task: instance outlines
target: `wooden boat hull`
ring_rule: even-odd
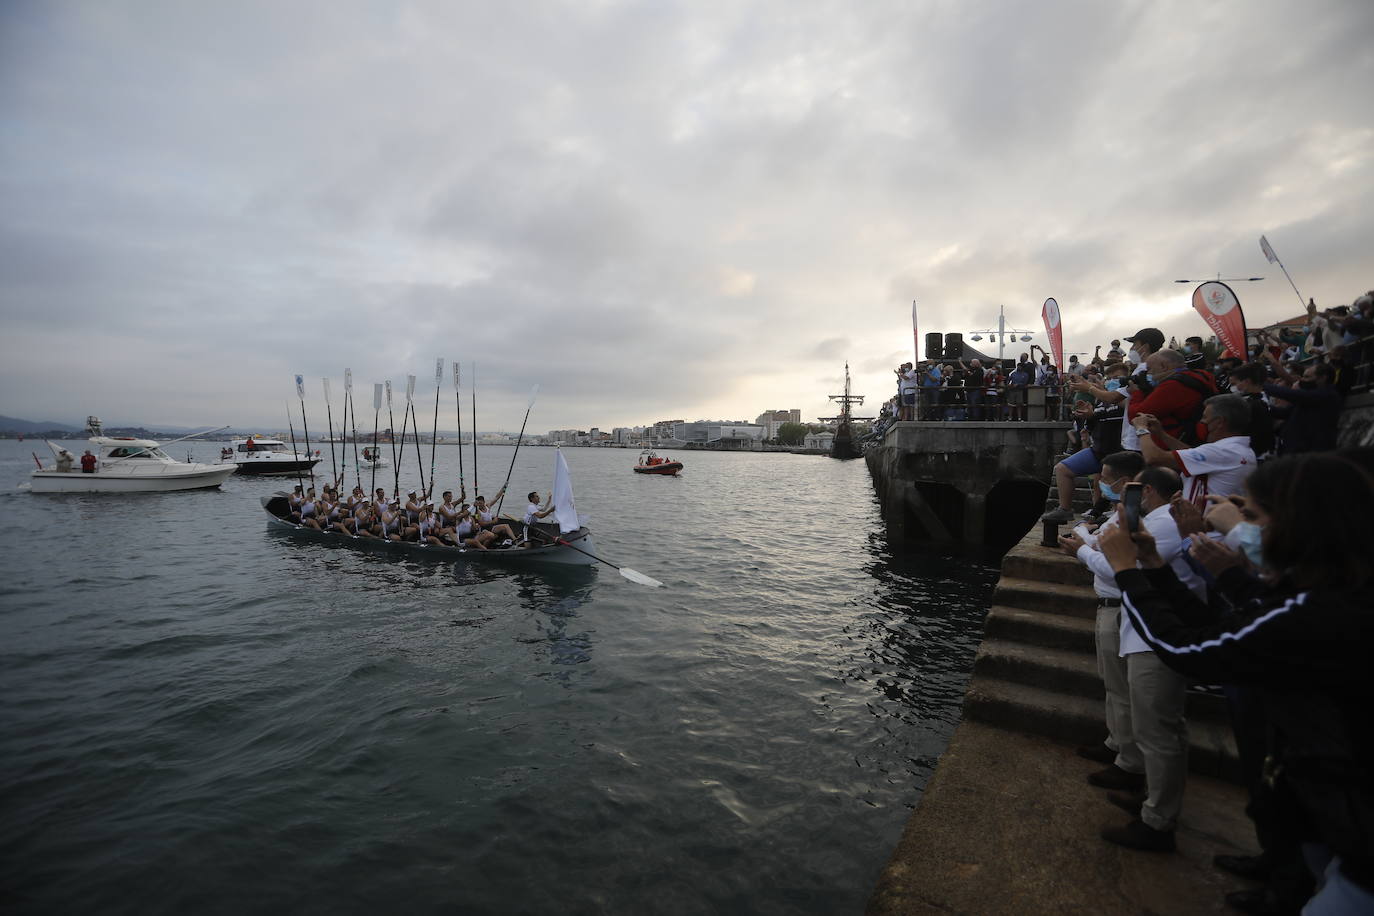
[[[684,465],[680,462],[673,461],[657,465],[638,465],[633,468],[634,473],[654,475],[674,476],[683,470]]]
[[[590,566],[596,562],[592,557],[561,545],[553,544],[537,547],[480,550],[394,541],[340,534],[335,531],[322,531],[296,524],[284,517],[288,503],[287,494],[280,492],[260,499],[268,520],[268,530],[353,549],[413,558],[421,558],[450,562],[470,561],[498,565],[553,564],[557,565]],[[583,527],[573,534],[561,535],[556,524],[536,523],[534,527],[549,535],[562,538],[584,551],[595,554],[596,549],[588,529]]]

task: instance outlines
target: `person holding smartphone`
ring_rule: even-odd
[[[1108,730],[1120,750],[1109,768],[1089,775],[1089,783],[1100,788],[1124,790],[1126,794],[1109,794],[1108,800],[1134,816],[1125,826],[1104,826],[1100,837],[1119,846],[1146,851],[1172,851],[1175,847],[1174,831],[1181,808],[1186,780],[1188,740],[1184,715],[1186,679],[1165,666],[1136,631],[1129,616],[1121,614],[1121,591],[1115,586],[1116,572],[1098,545],[1098,539],[1117,525],[1150,532],[1161,558],[1199,599],[1206,601],[1206,584],[1182,556],[1184,540],[1170,511],[1171,498],[1182,490],[1181,476],[1167,467],[1145,467],[1121,490],[1121,507],[1116,517],[1103,524],[1092,544],[1078,533],[1061,537],[1061,546],[1094,573],[1094,586],[1101,597],[1111,582],[1116,599],[1100,598],[1100,611],[1107,611],[1096,636],[1106,655],[1102,669],[1105,686],[1118,700],[1107,704]],[[1114,635],[1116,661],[1110,658]]]

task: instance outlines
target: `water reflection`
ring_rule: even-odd
[[[575,667],[591,661],[592,634],[578,627],[578,610],[590,597],[597,578],[596,570],[590,567],[567,566],[547,570],[540,574],[522,572],[514,575],[515,590],[522,607],[537,612],[536,625],[543,632],[527,637],[521,637],[520,642],[544,648],[550,665],[557,666],[547,675],[569,687]]]

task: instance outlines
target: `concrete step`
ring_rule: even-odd
[[[1004,572],[994,591],[992,603],[1000,606],[1096,619],[1097,598],[1090,586],[1038,581],[1009,575]]]
[[[984,624],[986,638],[1018,641],[1027,645],[1077,651],[1092,654],[1095,650],[1094,623],[1093,619],[998,606],[992,606]]]
[[[1021,579],[1033,579],[1047,582],[1078,586],[1091,586],[1092,575],[1077,559],[1065,555],[1061,550],[1023,541],[1005,555],[1001,565],[1001,575]]]
[[[990,676],[977,676],[971,682],[964,701],[963,714],[966,718],[1020,733],[1038,735],[1071,744],[1094,744],[1102,741],[1106,734],[1101,700],[997,679]],[[1232,780],[1239,779],[1238,762],[1229,724],[1206,718],[1189,719],[1189,765],[1191,771]]]
[[[974,675],[989,677],[996,680],[1084,696],[1099,702],[1105,698],[1105,690],[1097,669],[1096,655],[1092,650],[1049,648],[989,637],[985,637],[975,658]],[[1229,723],[1229,713],[1224,697],[1216,694],[1188,691],[1185,709],[1190,720],[1203,720],[1225,724]]]

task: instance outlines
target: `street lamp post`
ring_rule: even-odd
[[[1013,336],[1020,335],[1023,342],[1031,341],[1031,337],[1035,332],[1025,329],[1007,328],[1005,320],[1005,306],[999,306],[999,321],[996,329],[986,329],[970,331],[971,339],[977,341],[981,340],[983,334],[996,335],[999,351],[998,357],[999,367],[1004,358],[1005,343],[1008,334]]]

